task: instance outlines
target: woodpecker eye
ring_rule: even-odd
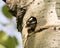
[[[37,19],[34,17],[30,17],[26,23],[27,27],[31,26],[32,25],[37,24]]]

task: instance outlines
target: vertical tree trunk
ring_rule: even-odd
[[[9,6],[12,11],[14,11],[15,15],[17,19],[17,24],[18,30],[22,32],[22,36],[23,40],[24,48],[60,48],[60,27],[59,29],[60,24],[60,20],[58,20],[58,16],[60,16],[60,14],[58,10],[60,10],[60,6],[59,8],[60,3],[59,0],[15,0],[17,1],[13,0],[13,2],[11,1],[6,0],[7,5]],[[27,25],[27,21],[29,25],[28,27]],[[36,18],[36,20],[33,19]],[[36,23],[37,24],[34,23],[35,21]],[[36,21],[37,19],[37,23]],[[22,30],[21,28],[22,26]],[[35,25],[37,26],[34,26]]]

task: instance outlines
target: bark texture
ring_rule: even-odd
[[[58,0],[6,0],[6,2],[8,6],[9,7],[11,12],[13,12],[13,15],[16,16],[17,20],[17,26],[18,32],[19,30],[22,34],[23,41],[24,47],[25,48],[60,48],[60,20],[58,19],[60,15],[60,6],[59,8],[60,4],[60,1]]]

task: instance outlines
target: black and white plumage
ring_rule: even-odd
[[[28,32],[34,31],[36,27],[37,23],[37,19],[35,17],[31,17],[27,20],[26,25],[26,27],[29,27]]]

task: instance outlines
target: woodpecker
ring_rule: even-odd
[[[35,17],[31,17],[27,20],[26,25],[26,27],[30,28],[28,30],[28,32],[34,31],[36,27],[37,23],[37,19]]]

